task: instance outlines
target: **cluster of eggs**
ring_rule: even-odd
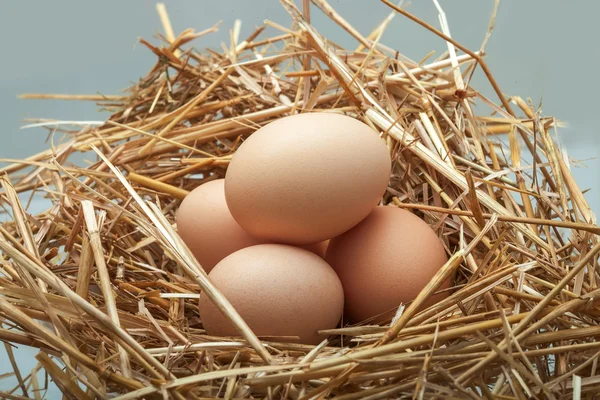
[[[349,321],[356,323],[369,319],[377,322],[391,317],[400,304],[411,301],[446,261],[446,252],[439,238],[425,222],[410,212],[394,207],[377,206],[387,188],[391,171],[391,162],[387,145],[369,126],[351,117],[330,113],[304,113],[278,119],[259,129],[243,143],[232,158],[224,179],[213,180],[194,189],[183,201],[177,213],[178,232],[200,264],[209,274],[209,279],[227,298],[250,327],[259,337],[313,344],[320,340],[317,331],[335,328],[344,313]],[[208,334],[218,336],[236,336],[238,332],[205,295],[200,295],[199,310],[203,325]]]

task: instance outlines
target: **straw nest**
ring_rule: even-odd
[[[505,98],[485,63],[483,47],[475,53],[451,39],[442,9],[440,31],[385,0],[392,14],[365,38],[323,0],[312,2],[357,40],[358,48],[348,51],[325,39],[311,24],[306,1],[302,10],[286,0],[282,3],[295,21],[289,30],[268,22],[283,32],[265,39],[262,27],[244,41],[239,38],[239,22],[231,32],[231,43],[219,51],[195,51],[188,43],[217,28],[198,33],[188,30],[174,37],[164,8],[159,7],[166,33],[161,46],[141,40],[159,59],[147,76],[121,96],[43,96],[96,100],[113,114],[103,125],[81,127],[45,121],[37,125],[52,127],[52,146],[47,151],[3,167],[1,201],[13,218],[0,226],[0,311],[4,323],[0,336],[14,366],[13,345],[39,348],[38,365],[69,398],[159,398],[194,399],[214,397],[272,399],[357,398],[568,398],[582,394],[590,399],[600,385],[597,368],[600,328],[598,257],[600,229],[570,172],[568,159],[552,138],[558,122],[542,115],[520,97]],[[200,183],[223,176],[232,154],[244,138],[272,120],[295,112],[342,112],[369,124],[386,140],[393,160],[393,175],[382,202],[411,210],[429,223],[443,241],[450,260],[421,294],[387,325],[343,326],[323,333],[324,342],[317,346],[260,341],[214,287],[177,235],[173,216],[183,196]],[[416,63],[378,41],[387,24],[399,13],[439,36],[449,50],[441,57]],[[207,294],[239,328],[239,338],[209,337],[204,333],[196,302],[201,291]],[[41,385],[36,375],[15,368],[16,388],[1,395],[10,398],[34,395]],[[449,275],[454,277],[452,295],[421,312],[416,311]],[[468,84],[476,68],[481,68],[498,97],[490,100]],[[52,208],[35,216],[27,213],[28,198],[41,194],[52,200]],[[70,155],[87,151],[96,161],[84,168],[68,163]],[[58,145],[60,132],[68,138]]]

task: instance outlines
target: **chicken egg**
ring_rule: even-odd
[[[240,249],[265,242],[249,234],[237,223],[230,213],[225,200],[224,179],[218,179],[203,184],[191,191],[183,200],[177,212],[176,219],[179,234],[205,271],[209,272],[217,263],[230,254]]]
[[[335,328],[342,315],[344,299],[342,285],[334,270],[321,258],[309,251],[292,246],[277,244],[263,244],[242,249],[228,256],[216,265],[209,275],[211,281],[231,303],[244,320],[258,337],[280,341],[291,341],[309,344],[319,343],[323,338],[316,334],[318,330]],[[199,304],[199,311],[203,325],[208,334],[218,336],[239,336],[238,331],[207,297],[201,293]]]
[[[269,241],[300,245],[319,242],[341,234],[357,224],[373,210],[386,190],[390,174],[390,156],[385,143],[373,129],[356,119],[344,115],[332,113],[304,113],[278,119],[264,126],[251,135],[235,153],[226,173],[225,184],[226,201],[235,220],[251,234]]]
[[[344,287],[345,301],[345,313],[351,321],[356,323],[369,319],[379,322],[391,319],[401,304],[405,304],[413,300],[447,261],[447,257],[443,244],[426,222],[408,211],[394,207],[379,206],[359,224],[350,230],[331,240],[327,250],[326,260],[335,269]],[[448,296],[448,291],[430,297],[425,306],[433,304]],[[441,286],[447,289],[450,285],[450,280]]]

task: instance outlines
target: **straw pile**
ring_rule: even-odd
[[[0,311],[4,323],[0,336],[14,365],[12,345],[39,348],[37,370],[42,368],[70,399],[105,398],[120,393],[119,399],[146,398],[194,399],[220,397],[280,399],[336,398],[340,399],[429,398],[569,398],[598,392],[599,321],[598,226],[569,169],[568,159],[552,138],[558,122],[541,114],[521,98],[505,98],[484,62],[484,46],[475,53],[451,39],[444,15],[440,8],[441,31],[384,0],[392,14],[365,38],[323,0],[312,2],[358,41],[356,50],[346,50],[328,41],[311,26],[307,0],[302,9],[287,1],[282,2],[295,21],[278,36],[264,38],[262,27],[245,40],[240,40],[238,22],[231,33],[231,43],[220,51],[197,51],[186,44],[211,31],[173,35],[164,8],[159,8],[166,30],[163,46],[141,41],[159,58],[149,74],[122,96],[85,96],[113,113],[103,125],[74,128],[45,121],[39,125],[52,126],[51,149],[3,168],[1,203],[14,218],[0,226]],[[382,203],[410,209],[430,224],[442,240],[451,258],[429,286],[389,325],[342,326],[322,334],[325,341],[317,347],[260,341],[213,286],[176,233],[173,214],[188,191],[205,181],[223,177],[231,156],[241,141],[256,129],[281,116],[308,111],[345,113],[369,124],[385,138],[394,161],[391,183]],[[437,59],[417,63],[378,42],[392,16],[400,14],[439,36],[449,51]],[[200,290],[207,294],[239,327],[239,338],[207,337],[196,308]],[[18,386],[2,395],[9,399],[35,395],[42,385],[36,375],[14,368]],[[420,312],[415,312],[447,276],[455,276],[452,296]],[[468,84],[476,68],[482,69],[499,98],[490,100]],[[28,194],[50,197],[54,206],[39,215],[26,212]],[[76,152],[90,153],[97,161],[83,169],[67,161]],[[55,145],[61,132],[69,139]]]

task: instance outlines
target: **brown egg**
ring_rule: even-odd
[[[353,118],[339,114],[327,113],[305,113],[278,119],[259,129],[242,144],[233,157],[226,174],[225,190],[228,206],[237,222],[251,234],[271,241],[300,245],[322,241],[343,233],[364,219],[377,204],[386,189],[390,174],[390,157],[384,141],[367,125]]]
[[[181,237],[205,271],[209,272],[217,263],[230,254],[240,249],[265,242],[246,232],[232,217],[225,200],[223,179],[218,179],[201,185],[193,190],[182,202],[176,216],[178,232]]]
[[[300,248],[310,251],[319,256],[322,258],[325,258],[328,244],[329,244],[329,240],[319,242],[306,245],[298,246]]]
[[[331,267],[321,258],[310,252],[293,246],[274,244],[263,244],[242,249],[223,259],[209,274],[209,278],[231,303],[256,335],[263,337],[280,337],[273,340],[315,344],[324,339],[317,334],[318,330],[335,328],[343,313],[343,289],[338,277]],[[239,336],[237,330],[206,296],[200,295],[199,309],[202,322],[208,334],[218,336]]]
[[[326,259],[338,274],[344,288],[345,298],[345,312],[351,321],[358,322],[374,317],[379,322],[393,317],[400,304],[412,301],[426,285],[447,260],[443,245],[433,230],[422,220],[410,212],[394,207],[377,207],[370,215],[354,228],[330,241],[327,252]],[[445,292],[429,298],[427,305],[434,303],[449,295]],[[449,281],[443,287],[449,287]]]

